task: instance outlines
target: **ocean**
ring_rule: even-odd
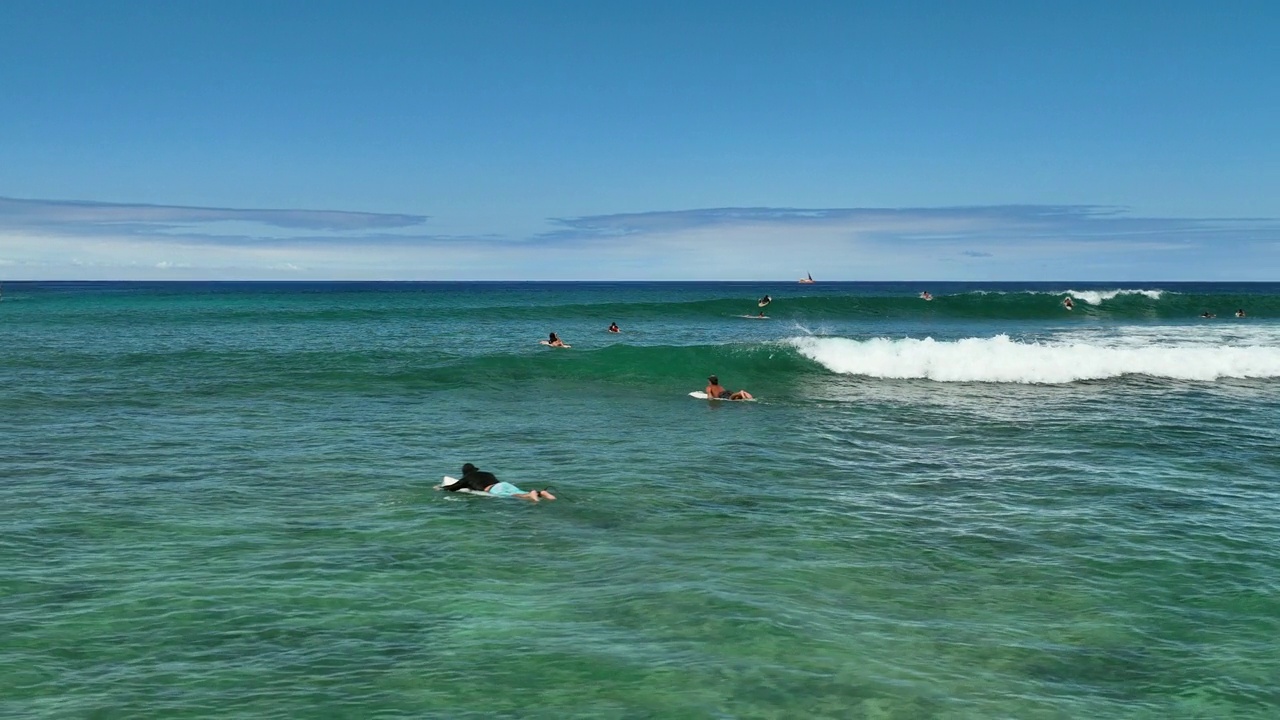
[[[3,718],[1232,718],[1280,718],[1280,283],[790,283],[181,283],[5,282],[0,307],[0,713]],[[554,503],[462,496],[432,489],[468,461],[524,488],[552,488]],[[689,397],[714,373],[729,390],[749,389],[755,403],[710,402]],[[573,348],[539,345],[553,331]],[[760,320],[757,297],[773,297]]]

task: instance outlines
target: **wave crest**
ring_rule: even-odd
[[[1092,305],[1099,305],[1103,302],[1124,295],[1141,295],[1153,300],[1159,300],[1164,293],[1164,290],[1125,289],[1080,291],[1069,289],[1064,294]]]
[[[1116,347],[1084,343],[1052,344],[1017,342],[1002,334],[991,338],[969,338],[953,341],[881,338],[865,340],[805,337],[792,338],[786,341],[806,357],[835,373],[892,379],[927,379],[942,382],[972,382],[1056,384],[1139,375],[1182,380],[1211,381],[1223,378],[1280,378],[1280,348],[1260,346],[1172,346]]]

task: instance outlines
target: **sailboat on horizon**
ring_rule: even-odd
[[[799,279],[798,283],[803,284],[812,284],[816,282],[812,277],[810,273],[806,273],[806,278]]]

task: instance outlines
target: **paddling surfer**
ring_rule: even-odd
[[[493,473],[480,470],[470,463],[465,463],[462,468],[462,476],[449,486],[441,485],[438,489],[454,492],[461,490],[467,490],[500,496],[515,497],[536,502],[543,499],[548,500],[556,500],[555,496],[545,490],[534,490],[527,492],[510,483],[499,481]]]

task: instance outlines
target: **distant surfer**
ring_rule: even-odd
[[[620,330],[616,322],[612,322],[608,328],[608,332],[613,333],[620,333]]]
[[[921,293],[919,297],[926,301],[932,301],[933,297],[930,292],[926,290]]]
[[[1200,316],[1201,318],[1206,319],[1211,319],[1216,318],[1216,315],[1205,310]]]
[[[758,307],[763,308],[771,303],[771,297],[767,294],[761,298],[758,302]]]
[[[1070,296],[1066,296],[1062,302],[1063,307],[1068,310],[1073,310],[1074,306],[1074,302]]]
[[[708,399],[739,400],[744,400],[753,399],[753,395],[743,389],[736,392],[731,392],[720,385],[717,375],[712,375],[708,377],[708,385],[705,390]]]
[[[467,490],[505,497],[515,497],[536,502],[540,500],[556,500],[555,496],[545,490],[533,490],[527,492],[510,483],[499,481],[493,473],[478,470],[472,463],[465,463],[462,468],[462,477],[447,486],[442,485],[439,489],[454,492],[461,490]]]
[[[1246,317],[1246,312],[1242,309],[1238,309],[1235,314],[1235,317],[1239,318],[1243,318]]]
[[[555,332],[550,332],[548,340],[540,341],[543,344],[551,347],[568,348],[572,346],[566,344],[559,338]]]

